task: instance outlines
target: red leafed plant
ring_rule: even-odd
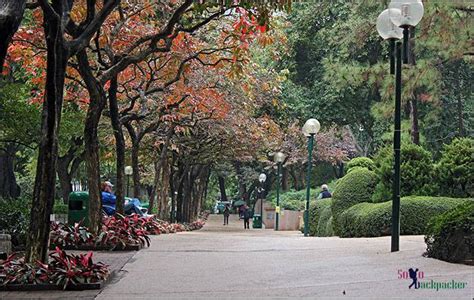
[[[96,245],[104,245],[109,246],[113,249],[118,246],[125,248],[128,245],[133,245],[150,246],[150,239],[147,235],[146,231],[143,227],[137,226],[131,218],[126,216],[116,215],[118,216],[104,217],[101,233],[96,237]]]
[[[94,237],[87,227],[82,226],[81,223],[75,223],[74,226],[53,222],[51,223],[50,244],[57,246],[80,245],[90,245],[94,244]]]
[[[65,290],[68,285],[76,285],[82,283],[95,283],[105,279],[109,273],[108,266],[100,262],[96,264],[92,261],[93,252],[78,255],[68,254],[57,247],[50,255],[50,260],[49,264],[45,264],[38,261],[36,264],[31,264],[25,263],[23,258],[17,259],[15,254],[10,255],[2,264],[0,268],[0,283],[4,285],[11,284],[48,284],[61,285]]]
[[[52,223],[51,228],[50,241],[51,245],[63,247],[96,246],[105,246],[112,250],[116,248],[126,248],[127,245],[134,245],[149,246],[150,240],[147,234],[153,233],[159,235],[158,228],[154,227],[152,222],[138,217],[138,216],[127,217],[119,215],[112,217],[104,217],[101,232],[96,236],[91,233],[87,227],[84,227],[77,223],[73,226],[65,224]]]
[[[68,284],[89,283],[94,283],[103,280],[108,276],[109,272],[108,266],[100,262],[96,264],[92,261],[93,254],[90,250],[87,254],[72,255],[68,254],[57,246],[55,251],[50,254],[50,261],[49,265],[45,265],[38,262],[39,267],[49,273],[50,281],[58,285],[62,285],[65,290]]]
[[[103,223],[101,232],[96,236],[92,235],[88,229],[77,222],[74,226],[65,224],[51,223],[51,244],[55,246],[60,246],[64,247],[69,246],[75,247],[87,245],[90,246],[105,246],[112,250],[118,248],[126,248],[127,245],[133,245],[150,246],[150,240],[149,235],[157,235],[165,233],[171,233],[196,230],[201,229],[204,225],[209,213],[204,211],[200,216],[198,220],[191,223],[170,223],[159,219],[155,217],[142,217],[137,215],[127,216],[119,215],[103,218]]]

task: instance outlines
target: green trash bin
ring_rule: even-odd
[[[82,221],[82,225],[89,226],[89,196],[88,192],[73,192],[69,194],[68,213],[68,223],[74,226],[74,223],[78,223]]]
[[[260,214],[254,214],[253,219],[253,225],[252,223],[253,228],[262,228],[262,218]]]

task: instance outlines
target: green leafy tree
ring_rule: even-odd
[[[433,195],[435,188],[433,181],[434,167],[431,154],[420,146],[413,144],[403,144],[401,150],[401,196],[422,195]],[[372,199],[375,202],[384,202],[390,200],[392,195],[393,169],[394,162],[393,157],[393,149],[389,148],[383,148],[378,154],[375,159],[377,169],[377,173],[380,179]]]
[[[470,197],[474,195],[474,140],[471,138],[457,138],[450,144],[444,146],[441,158],[436,167],[436,172],[440,187],[440,194],[445,195],[459,197]]]

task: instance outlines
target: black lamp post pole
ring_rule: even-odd
[[[130,179],[130,175],[127,175],[127,197],[129,197],[129,191]]]
[[[401,42],[396,42],[396,63],[395,86],[395,118],[394,131],[394,173],[393,182],[392,215],[392,226],[391,249],[392,252],[399,251],[400,225],[400,157],[401,135],[401,73],[402,69],[401,48]]]
[[[307,179],[306,204],[306,208],[304,214],[304,236],[307,237],[309,233],[309,220],[310,198],[311,177],[312,163],[312,155],[314,138],[314,134],[311,134],[308,138],[308,160],[307,175]]]
[[[390,39],[389,40],[389,45],[390,49],[389,53],[390,59],[390,74],[395,74],[395,55],[396,57],[395,50],[395,40],[396,39],[392,38]]]
[[[280,206],[280,202],[279,204],[280,197],[279,193],[280,189],[280,182],[281,166],[281,162],[278,162],[277,175],[277,198],[275,220],[275,230],[278,231],[279,229],[279,222]]]
[[[261,182],[260,195],[260,199],[261,203],[260,207],[261,221],[262,225],[261,229],[263,229],[263,209],[264,193],[264,182]]]

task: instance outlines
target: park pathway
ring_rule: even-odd
[[[363,299],[408,298],[430,298],[473,299],[473,277],[474,267],[447,263],[421,256],[425,248],[422,236],[405,236],[401,238],[401,252],[389,253],[390,237],[377,238],[341,239],[336,237],[324,238],[304,238],[301,233],[254,229],[244,231],[242,221],[231,215],[230,225],[223,227],[222,216],[211,215],[205,227],[198,231],[152,237],[151,247],[138,252],[125,265],[116,279],[97,295],[96,299],[158,299],[177,298],[181,299],[236,298],[294,298],[298,297],[346,299],[356,297]],[[398,279],[398,270],[407,271],[414,266],[424,273],[424,281],[450,282],[455,281],[468,282],[465,289],[447,290],[408,289],[411,279]]]

